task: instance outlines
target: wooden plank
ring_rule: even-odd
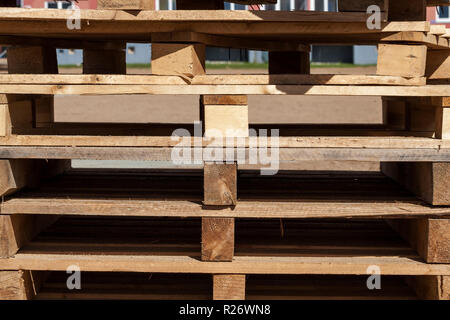
[[[204,261],[232,261],[234,256],[235,236],[235,222],[233,218],[202,217],[202,237],[201,260]]]
[[[152,44],[152,73],[159,75],[179,75],[191,78],[197,75],[201,75],[205,74],[205,52],[206,48],[205,45],[199,44]]]
[[[427,0],[397,0],[395,1],[389,1],[389,12],[388,21],[422,21],[426,20],[426,12]]]
[[[134,94],[171,95],[175,93],[181,95],[297,95],[330,95],[334,96],[338,95],[355,96],[390,96],[401,97],[405,96],[418,97],[438,97],[447,96],[450,89],[450,85],[403,86],[356,86],[302,85],[198,85],[111,85],[106,86],[90,85],[25,85],[5,84],[0,87],[0,93],[9,94],[20,94],[93,95]]]
[[[18,250],[28,243],[30,241],[39,233],[55,222],[59,217],[54,215],[43,216],[21,215],[0,215],[0,258],[7,258],[16,254]]]
[[[419,298],[425,300],[450,300],[450,276],[416,276],[414,277],[406,277],[406,281],[409,286],[413,288]]]
[[[382,163],[381,168],[382,172],[417,195],[421,199],[432,205],[450,205],[450,167],[450,163],[422,163],[412,162],[410,163]]]
[[[232,48],[244,48],[253,50],[272,51],[310,51],[310,46],[289,41],[278,41],[259,39],[243,38],[227,36],[215,35],[197,32],[171,32],[167,33],[153,33],[151,37],[152,43],[169,43],[173,42],[184,43],[201,43],[210,46]]]
[[[26,271],[21,270],[17,271],[0,271],[0,300],[28,300],[33,298],[37,293],[37,291],[35,287],[33,273],[30,271]]]
[[[356,75],[316,74],[272,74],[270,75],[197,75],[190,79],[189,83],[195,85],[234,85],[238,84],[253,85],[267,85],[271,84],[276,85],[351,85],[406,85],[411,86],[426,85],[426,77],[420,77],[408,78],[396,76]],[[85,84],[108,85],[179,85],[186,84],[186,79],[181,76],[149,75],[109,75],[97,74],[93,75],[63,74],[54,75],[50,74],[40,75],[20,75],[0,74],[0,84],[57,84],[66,85]],[[206,104],[238,104],[243,105],[248,103],[246,102],[227,103],[209,102]],[[219,96],[216,97],[230,97],[228,96]]]
[[[427,58],[426,73],[427,78],[431,80],[436,79],[450,79],[450,50],[429,50],[427,54]]]
[[[83,49],[83,74],[126,74],[126,58],[125,45],[123,45],[123,48],[118,50]]]
[[[378,47],[377,75],[386,75],[410,77],[420,77],[425,75],[425,71],[427,58],[427,47],[423,45],[403,45],[381,44]]]
[[[246,275],[227,275],[213,274],[213,300],[245,300],[246,282]]]
[[[128,10],[155,10],[155,0],[98,0],[97,5],[97,9],[107,9]]]
[[[417,251],[422,258],[428,263],[450,263],[450,219],[403,219],[401,220],[392,220],[388,221],[389,225],[401,235],[406,240],[410,243],[413,249]]]
[[[346,161],[359,161],[406,162],[448,162],[450,155],[450,149],[439,149],[439,146],[435,147],[417,149],[411,148],[407,149],[399,148],[370,148],[363,146],[355,147],[345,146],[341,146],[337,148],[311,146],[303,148],[301,147],[280,148],[279,156],[280,164],[298,164],[303,161],[321,161],[325,160]],[[173,148],[169,147],[96,147],[82,146],[78,147],[70,146],[0,146],[0,157],[14,159],[68,159],[91,160],[138,160],[147,161],[151,159],[155,161],[172,161],[172,156]],[[192,160],[195,154],[203,153],[203,160],[209,162],[217,161],[217,157],[208,154],[194,147],[188,151]],[[249,148],[242,151],[246,153],[244,161],[249,161]],[[236,160],[237,153],[234,149],[234,155]]]
[[[375,256],[377,257],[309,257],[305,256],[293,257],[256,257],[236,256],[232,262],[216,262],[200,261],[199,257],[179,256],[155,256],[129,255],[65,254],[52,254],[43,252],[38,254],[24,253],[18,253],[14,258],[0,259],[0,269],[15,269],[57,271],[66,271],[68,265],[77,264],[83,271],[98,271],[133,272],[219,274],[331,274],[337,275],[350,274],[366,274],[368,265],[378,265],[385,275],[450,275],[450,266],[443,264],[428,264],[418,261],[417,258]]]

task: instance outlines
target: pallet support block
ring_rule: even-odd
[[[8,48],[8,72],[11,74],[58,74],[58,67],[57,62],[56,49],[52,47],[34,46],[17,46]],[[50,127],[54,121],[54,98],[50,95],[43,95],[41,96],[35,96],[31,99],[32,103],[32,111],[33,127]],[[21,97],[17,100],[23,100]]]
[[[442,219],[424,218],[422,219],[403,219],[387,220],[388,224],[406,240],[410,243],[411,247],[428,263],[450,263],[450,219]]]
[[[202,44],[180,44],[154,43],[152,46],[152,58],[151,65],[153,74],[162,75],[178,75],[191,78],[197,75],[205,75],[205,55],[206,47]]]
[[[388,21],[426,21],[426,14],[427,0],[389,0],[389,10]]]
[[[417,97],[413,98],[405,97],[383,97],[383,122],[387,129],[396,130],[406,130],[410,135],[432,137],[439,139],[450,139],[450,107],[445,106],[442,102],[442,98],[438,100],[428,97]]]
[[[426,75],[427,79],[432,80],[450,80],[450,50],[430,50],[427,52]]]
[[[0,271],[0,300],[26,300],[33,299],[37,294],[39,290],[40,286],[42,282],[41,278],[42,272],[36,272],[21,270],[16,271]]]
[[[176,0],[177,11],[178,10],[223,10],[224,8],[224,1],[222,0]]]
[[[225,218],[203,217],[202,220],[202,250],[201,257],[202,261],[232,261],[234,254],[235,228],[235,222],[234,218]]]
[[[429,300],[450,300],[450,276],[417,276],[413,277],[405,277],[405,282],[416,292],[418,299]]]
[[[245,300],[246,275],[223,275],[217,274],[213,276],[213,300]]]
[[[91,49],[85,48],[83,51],[83,74],[126,74],[126,44],[112,44],[111,48],[105,49]]]
[[[450,163],[413,162],[398,163],[392,162],[385,162],[381,163],[381,172],[404,187],[418,196],[419,198],[432,205],[450,205]]]
[[[410,78],[424,76],[426,71],[427,51],[427,47],[423,45],[378,44],[378,53],[377,70],[376,74],[382,76],[400,76]]]
[[[309,52],[303,51],[269,51],[269,74],[310,74],[310,56]]]
[[[9,258],[16,254],[20,248],[21,248],[34,238],[38,234],[58,220],[59,216],[53,215],[45,215],[41,216],[29,215],[0,215],[0,258]]]

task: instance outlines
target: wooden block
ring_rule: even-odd
[[[125,45],[123,49],[115,50],[83,49],[83,74],[126,74],[126,58]]]
[[[201,98],[201,102],[205,105],[248,105],[248,99],[246,95],[202,95]]]
[[[28,300],[33,298],[37,293],[37,288],[34,284],[38,282],[35,277],[36,273],[29,271],[24,271],[20,270],[18,271],[0,271],[0,300]]]
[[[450,79],[450,50],[429,50],[427,54],[426,73],[426,77],[429,79]]]
[[[33,215],[0,215],[0,258],[8,258],[16,254],[20,248],[21,248],[34,238],[38,234],[54,223],[59,217],[55,215],[39,215],[35,216]]]
[[[383,123],[388,129],[395,130],[405,130],[407,126],[406,125],[406,101],[402,100],[393,100],[383,97],[382,104],[383,102]]]
[[[235,223],[234,218],[224,218],[202,217],[202,248],[201,257],[202,261],[232,261],[234,254],[235,228]]]
[[[8,73],[13,74],[58,74],[58,69],[56,53],[56,49],[51,47],[33,46],[17,46],[13,47],[9,47],[7,51]]]
[[[379,44],[378,49],[377,75],[413,77],[420,77],[425,75],[427,55],[427,47],[424,45],[407,45]]]
[[[177,11],[178,10],[223,10],[224,8],[224,1],[222,0],[176,0]]]
[[[224,275],[214,274],[213,277],[213,300],[245,300],[246,275]]]
[[[367,8],[372,5],[377,5],[383,12],[387,11],[388,7],[388,1],[386,0],[339,0],[339,11],[342,12],[367,12]]]
[[[17,1],[15,0],[2,0],[1,4],[0,2],[0,7],[17,7]]]
[[[153,74],[166,75],[183,75],[190,78],[196,75],[205,75],[205,45],[201,44],[166,44],[152,43],[152,60],[151,65]]]
[[[97,5],[97,9],[106,9],[127,10],[155,10],[155,0],[98,0]]]
[[[205,137],[212,137],[216,136],[223,137],[248,137],[249,133],[248,110],[248,105],[204,105],[204,119]]]
[[[295,51],[269,51],[269,74],[310,74],[310,56],[309,52]]]
[[[34,112],[34,126],[38,128],[43,127],[50,127],[54,122],[54,96],[43,96],[34,100],[34,106],[33,104]]]
[[[5,196],[13,193],[26,186],[30,187],[34,187],[38,185],[41,179],[53,176],[61,173],[68,169],[68,161],[64,160],[48,160],[32,159],[34,160],[26,159],[11,159],[9,160],[0,160],[0,196]]]
[[[426,21],[426,10],[427,0],[390,0],[389,3],[389,10],[388,21]]]
[[[204,205],[223,206],[236,205],[237,199],[237,164],[227,164],[205,163],[204,166]]]
[[[388,224],[403,237],[420,256],[428,263],[450,263],[450,219],[438,219],[427,218],[423,219],[407,219],[387,220]]]
[[[450,139],[450,107],[443,107],[439,108],[439,106],[436,110],[436,138],[441,139]]]
[[[416,276],[412,277],[405,277],[406,282],[415,292],[418,298],[424,300],[450,300],[450,276]]]
[[[381,171],[387,176],[391,178],[412,192],[416,194],[419,198],[432,205],[450,205],[450,163],[442,163],[410,162],[401,163],[387,162],[381,162]]]

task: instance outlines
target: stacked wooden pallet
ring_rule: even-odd
[[[368,29],[365,1],[340,0],[341,13],[222,11],[223,1],[177,1],[179,12],[152,11],[151,1],[103,1],[98,1],[104,10],[80,10],[80,29],[67,28],[67,21],[75,18],[73,11],[0,8],[0,42],[8,46],[8,74],[0,74],[0,195],[0,298],[200,298],[231,299],[256,298],[407,298],[450,299],[450,115],[450,61],[449,30],[433,28],[425,21],[425,1],[384,1],[378,1],[381,11],[380,29]],[[237,162],[221,164],[205,149],[220,146],[220,134],[188,139],[184,146],[193,155],[203,153],[203,171],[140,171],[70,170],[68,159],[171,160],[176,143],[170,135],[179,126],[167,125],[54,123],[54,95],[63,94],[199,94],[204,134],[210,129],[245,142],[241,149],[233,148],[233,153],[243,152],[247,161],[253,144],[248,129],[280,128],[279,153],[280,165],[312,160],[365,160],[382,162],[382,174],[355,174],[282,172],[275,176],[263,176],[250,171],[239,171]],[[382,96],[385,121],[383,126],[295,126],[271,125],[249,126],[247,95],[323,95]],[[376,75],[310,75],[309,50],[310,44],[378,44],[379,56]],[[207,75],[205,71],[205,47],[209,45],[269,51],[269,75]],[[125,46],[127,41],[152,42],[152,75],[126,75]],[[58,75],[56,48],[83,48],[83,75]],[[67,290],[65,270],[75,265],[87,276],[81,291]],[[376,265],[387,285],[381,290],[369,290],[366,285],[367,271]],[[156,273],[150,280],[138,273]],[[192,125],[185,130],[193,135],[195,129]],[[235,136],[225,132],[229,129],[237,130]]]

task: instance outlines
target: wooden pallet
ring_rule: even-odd
[[[323,275],[315,277],[320,281],[332,274],[341,276],[332,278],[332,286],[343,283],[346,275],[366,274],[369,265],[378,265],[382,271],[382,279],[391,275],[406,276],[414,283],[421,281],[429,286],[435,281],[446,281],[450,272],[449,265],[435,264],[426,264],[394,233],[382,221],[302,220],[283,220],[281,226],[278,220],[237,220],[235,254],[234,262],[199,262],[201,223],[199,219],[191,220],[158,219],[86,218],[64,217],[40,234],[10,259],[0,259],[0,268],[4,270],[35,270],[31,273],[4,271],[0,274],[10,282],[13,274],[41,280],[44,271],[64,271],[70,265],[77,265],[89,279],[89,272],[103,272],[113,270],[117,272],[167,273],[161,278],[166,281],[176,273],[192,273],[197,274],[214,275],[214,297],[243,298],[247,286],[247,298],[262,296],[268,294],[257,288],[264,284],[273,299],[277,296],[277,288],[290,292],[286,276],[258,276],[258,274],[300,274]],[[344,298],[352,292],[371,299],[386,293],[390,290],[373,293],[364,288],[366,281],[362,276],[360,282],[354,277],[354,289],[344,290],[338,286],[328,293],[320,292],[325,282],[310,296]],[[62,288],[65,283],[54,280],[55,285],[43,286],[41,298],[56,297],[63,292],[76,299],[77,292],[70,294]],[[292,283],[292,298],[308,298],[305,292],[308,282],[304,276],[302,281]],[[148,298],[178,297],[167,288],[169,292],[160,291],[156,289]],[[199,280],[194,288],[203,288],[203,293],[197,297],[206,298],[210,281]],[[79,291],[79,297],[90,297],[89,289],[98,285],[87,280],[86,291]],[[104,287],[106,297],[112,298],[119,293],[105,291],[113,289],[114,285]],[[117,288],[124,290],[121,286],[120,274],[110,274],[106,277],[116,278]],[[132,292],[144,298],[146,284]],[[221,292],[221,286],[231,280],[229,292]],[[439,292],[441,298],[448,298],[448,291]],[[195,297],[195,290],[185,297]],[[141,276],[133,275],[126,278],[136,279]],[[250,274],[246,282],[245,276],[234,275]],[[260,282],[255,279],[265,279],[269,282]]]

